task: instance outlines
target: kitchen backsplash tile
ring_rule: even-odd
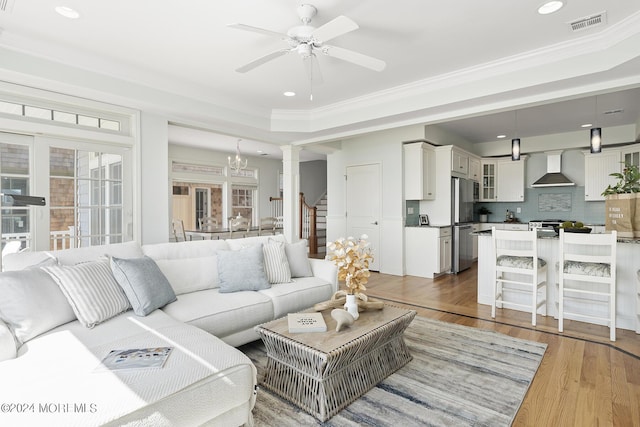
[[[488,217],[489,222],[504,222],[507,209],[514,212],[516,217],[522,222],[539,219],[561,219],[577,221],[581,221],[587,224],[605,224],[605,202],[585,202],[584,197],[584,187],[579,185],[574,187],[536,188],[525,188],[525,202],[511,202],[477,203],[475,210],[481,205],[487,206],[492,213]],[[547,202],[554,199],[563,201],[560,211],[553,211]],[[517,213],[517,208],[521,208],[521,213]]]

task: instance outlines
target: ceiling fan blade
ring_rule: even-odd
[[[378,72],[383,71],[386,66],[385,62],[379,59],[366,55],[350,50],[334,46],[325,46],[321,49],[326,55],[350,62],[355,64]]]
[[[320,42],[325,42],[344,34],[359,28],[357,24],[349,18],[343,16],[339,16],[334,19],[314,30],[311,37]]]
[[[306,74],[308,77],[310,82],[314,85],[319,85],[323,83],[323,79],[319,65],[318,59],[315,54],[314,54],[307,57],[303,58],[303,62],[306,70]]]
[[[284,49],[272,52],[253,61],[235,70],[240,73],[244,73],[254,69],[259,66],[276,58],[284,55],[290,52],[290,49]]]
[[[280,33],[266,29],[260,28],[238,23],[228,24],[228,27],[246,31],[257,33],[286,40],[288,37],[286,34]]]

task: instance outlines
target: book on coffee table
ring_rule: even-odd
[[[288,328],[290,333],[320,332],[327,332],[327,327],[321,312],[313,312],[311,313],[292,313],[288,314]]]
[[[137,348],[117,350],[112,350],[104,358],[94,372],[102,372],[110,370],[138,369],[147,368],[162,368],[173,348],[174,347],[157,347],[153,348]]]

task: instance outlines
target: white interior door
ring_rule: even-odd
[[[381,195],[380,168],[379,164],[352,166],[347,167],[346,199],[347,219],[346,223],[348,236],[358,237],[367,233],[373,252],[374,259],[369,270],[380,271],[380,253],[379,249],[380,231],[379,227],[381,206]]]

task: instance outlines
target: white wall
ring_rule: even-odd
[[[345,236],[346,231],[345,176],[347,167],[364,164],[377,163],[381,165],[381,179],[382,183],[381,194],[380,247],[376,249],[374,255],[380,263],[380,272],[389,274],[404,275],[404,210],[402,152],[402,142],[424,138],[423,126],[411,126],[395,129],[382,131],[353,138],[342,142],[342,149],[327,156],[328,188],[327,242]],[[361,191],[369,191],[365,188]]]
[[[314,206],[317,202],[327,190],[327,162],[322,160],[315,161],[300,162],[300,191],[304,194],[307,204]]]

